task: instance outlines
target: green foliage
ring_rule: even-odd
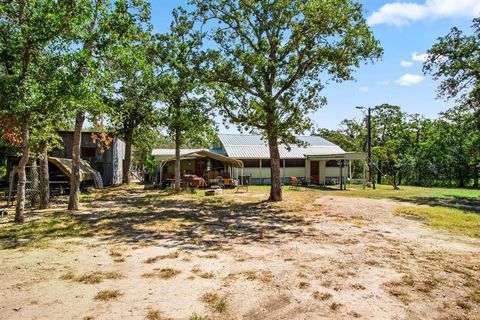
[[[121,56],[117,56],[112,62],[110,70],[111,75],[115,80],[115,90],[106,97],[111,121],[121,135],[125,137],[125,135],[132,134],[139,126],[148,127],[155,127],[159,125],[161,120],[158,111],[155,107],[155,101],[158,100],[158,84],[155,78],[154,71],[154,67],[150,62],[153,58],[152,46],[153,45],[150,33],[146,31],[144,34],[139,33],[137,39],[130,44],[126,45]]]
[[[437,43],[428,51],[428,59],[424,65],[424,72],[432,74],[434,80],[441,80],[438,90],[439,96],[449,99],[455,98],[459,105],[442,114],[445,121],[441,126],[444,139],[440,139],[448,149],[455,152],[450,157],[456,156],[456,161],[453,161],[455,170],[454,174],[458,177],[459,185],[463,186],[473,167],[476,188],[478,185],[478,178],[480,166],[480,78],[478,74],[480,57],[480,18],[475,18],[472,25],[473,33],[469,35],[464,34],[461,30],[455,27],[446,36],[439,38]],[[446,158],[446,162],[452,159]]]
[[[7,169],[5,164],[3,163],[1,163],[0,166],[0,180],[5,178],[6,177]]]
[[[480,18],[474,18],[472,28],[474,33],[470,35],[464,34],[461,30],[455,27],[445,36],[439,38],[437,43],[432,48],[428,50],[428,59],[425,63],[423,68],[425,73],[430,73],[435,80],[442,80],[438,90],[440,96],[448,98],[456,98],[464,104],[468,104],[477,109],[478,113],[480,94],[480,78],[478,75],[480,56]]]
[[[312,128],[312,123],[307,115],[326,104],[326,98],[320,92],[329,81],[339,82],[353,79],[352,73],[361,63],[378,59],[383,52],[374,38],[363,16],[362,7],[358,2],[349,0],[282,0],[278,1],[264,0],[224,0],[212,1],[190,0],[197,7],[203,23],[208,27],[214,21],[219,26],[210,28],[209,36],[217,44],[217,48],[208,50],[209,60],[202,72],[211,84],[215,103],[228,123],[236,124],[241,131],[257,131],[268,141],[271,163],[271,190],[269,200],[282,201],[278,143],[302,144],[294,137]]]
[[[164,105],[161,111],[163,123],[170,134],[174,135],[177,131],[180,133],[178,142],[181,146],[185,140],[191,143],[203,144],[214,136],[215,125],[213,119],[212,109],[207,98],[206,88],[198,77],[198,69],[204,58],[200,51],[203,41],[203,34],[199,31],[195,31],[195,20],[182,8],[177,8],[173,13],[174,20],[171,25],[169,33],[157,35],[157,52],[158,64],[161,74],[159,81],[161,86],[160,93],[160,100]]]
[[[219,49],[210,51],[211,60],[209,77],[214,91],[216,104],[228,120],[238,125],[240,129],[251,130],[255,129],[265,136],[288,143],[297,142],[293,134],[300,134],[311,127],[311,121],[305,116],[326,103],[326,99],[319,94],[329,79],[338,82],[352,79],[352,71],[364,61],[373,61],[381,55],[382,51],[363,18],[361,5],[354,1],[343,0],[329,1],[284,0],[280,1],[237,1],[233,0],[207,1],[193,0],[202,14],[204,21],[216,20],[219,26],[211,31],[210,36],[217,44]]]
[[[399,106],[384,104],[372,108],[372,159],[380,170],[377,179],[379,184],[394,181],[398,184],[407,184],[429,186],[478,186],[479,165],[480,137],[477,133],[475,114],[470,108],[457,107],[440,114],[439,118],[435,120],[426,119],[418,114],[407,114],[401,111]],[[366,117],[360,120],[354,119],[342,121],[340,130],[321,130],[317,132],[348,151],[366,152]],[[358,175],[362,167],[354,167]]]
[[[87,110],[94,120],[108,111],[110,106],[104,97],[115,93],[115,89],[118,79],[117,67],[123,65],[126,72],[132,72],[139,57],[131,52],[139,47],[151,28],[149,21],[150,17],[150,7],[147,1],[139,0],[122,0],[112,1],[97,0],[85,2],[83,10],[78,10],[76,16],[78,20],[71,35],[73,43],[78,45],[70,46],[68,54],[72,66],[69,86],[72,102],[76,111],[81,110]]]
[[[38,142],[54,139],[55,126],[65,117],[69,106],[65,99],[68,89],[69,69],[65,67],[68,63],[67,50],[69,43],[69,36],[76,21],[73,17],[81,5],[80,1],[69,1],[36,0],[34,1],[10,2],[2,6],[0,17],[2,24],[0,31],[0,100],[1,108],[0,115],[14,117],[19,126],[27,125],[31,131],[32,145],[38,147]]]

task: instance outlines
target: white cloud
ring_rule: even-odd
[[[412,60],[419,62],[423,62],[427,61],[428,57],[428,55],[426,53],[422,54],[418,54],[417,52],[413,52],[412,55]]]
[[[369,91],[369,87],[367,86],[361,86],[363,87],[359,87],[359,91],[363,93],[365,93]]]
[[[413,63],[412,61],[402,60],[404,61],[401,61],[400,65],[403,67],[410,67],[414,64]]]
[[[400,85],[403,86],[409,86],[418,84],[424,80],[424,77],[420,75],[418,75],[407,73],[402,76],[397,80],[395,82]]]
[[[480,0],[425,0],[424,4],[420,4],[409,2],[399,2],[387,3],[368,17],[368,21],[369,25],[387,24],[399,27],[402,26],[407,26],[413,22],[428,19],[438,19],[450,17],[472,17],[477,16],[480,12]]]
[[[389,84],[390,84],[391,81],[389,80],[383,80],[381,81],[377,81],[377,85],[381,86],[385,86]]]

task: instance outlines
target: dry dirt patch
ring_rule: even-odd
[[[255,203],[255,199],[242,194],[241,202],[216,200],[207,206],[197,199],[186,196],[157,200],[153,206],[136,192],[129,202],[129,212],[120,215],[128,220],[117,226],[114,215],[105,224],[113,224],[115,234],[125,229],[121,237],[112,237],[110,233],[75,240],[75,245],[56,249],[55,241],[48,248],[31,250],[13,249],[0,251],[0,319],[82,319],[86,317],[97,319],[140,319],[161,317],[169,319],[219,319],[480,319],[480,241],[426,228],[420,222],[393,215],[391,210],[398,204],[392,201],[326,196],[317,196],[300,201],[297,191],[295,200],[276,206]],[[143,228],[142,223],[160,225],[162,220],[168,225],[170,218],[180,222],[172,228]],[[105,213],[103,203],[98,209],[93,202],[89,210],[98,210],[97,219]],[[101,281],[74,281],[84,276],[94,279],[93,274]],[[234,199],[234,195],[226,194],[225,198]],[[106,201],[121,201],[114,197]],[[123,203],[128,194],[122,193]]]

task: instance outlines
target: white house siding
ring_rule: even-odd
[[[337,181],[341,180],[340,179],[340,168],[338,167],[326,167],[325,170],[325,174],[324,178],[328,180],[323,182],[323,183],[327,182],[327,184],[329,180],[334,179]],[[345,180],[345,178],[347,174],[348,169],[345,166],[343,169],[343,176]]]
[[[311,166],[312,164],[310,160],[306,160],[306,167],[283,167],[283,161],[281,161],[280,175],[282,179],[283,183],[288,183],[290,178],[290,177],[305,178],[310,179]],[[243,176],[250,176],[251,184],[255,185],[270,184],[271,182],[270,171],[270,167],[264,168],[256,167],[250,168],[243,168]],[[319,169],[319,182],[321,185],[326,184],[329,180],[333,179],[340,180],[340,167],[326,167],[326,161],[323,160],[318,161]],[[343,177],[345,178],[348,174],[348,167],[343,167]],[[242,175],[240,171],[238,175]]]
[[[262,168],[256,167],[258,168],[243,168],[243,176],[250,176],[251,184],[257,185],[264,184],[270,184],[271,182],[270,168]],[[281,162],[280,176],[285,183],[289,182],[290,177],[294,176],[300,178],[306,177],[306,167],[293,167],[283,168],[283,162]],[[241,172],[238,174],[241,175]]]

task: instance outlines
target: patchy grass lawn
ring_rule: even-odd
[[[408,216],[417,217],[424,220],[425,224],[431,227],[474,237],[480,238],[480,214],[469,213],[462,210],[442,207],[416,206],[400,206],[394,209],[396,213]]]
[[[480,319],[480,246],[475,208],[470,209],[478,198],[478,192],[469,190],[433,189],[403,187],[398,192],[382,185],[376,190],[364,190],[355,186],[347,191],[302,188],[294,190],[284,187],[284,202],[267,203],[268,187],[254,186],[247,192],[225,191],[223,195],[206,197],[202,191],[176,195],[135,186],[112,188],[82,195],[82,210],[74,213],[65,212],[66,198],[56,198],[51,210],[28,212],[25,224],[0,224],[0,302],[1,319],[61,318],[84,319],[109,318],[113,313],[117,318],[156,319],[319,319],[357,319]],[[455,233],[437,232],[436,227],[472,236],[459,238]],[[404,214],[413,215],[416,219],[405,219]],[[422,223],[433,226],[426,229]]]
[[[406,202],[414,204],[436,206],[452,208],[478,213],[480,213],[480,190],[452,188],[433,188],[409,186],[400,186],[400,190],[394,190],[391,185],[376,185],[376,189],[368,188],[364,188],[360,185],[349,185],[348,190],[344,191],[339,190],[332,186],[325,189],[300,187],[297,191],[289,190],[288,186],[284,187],[287,195],[297,192],[310,195],[310,193],[328,195],[339,195],[349,197],[353,197],[375,199],[390,199],[402,202]],[[268,192],[270,186],[252,186],[252,190],[256,192]]]

